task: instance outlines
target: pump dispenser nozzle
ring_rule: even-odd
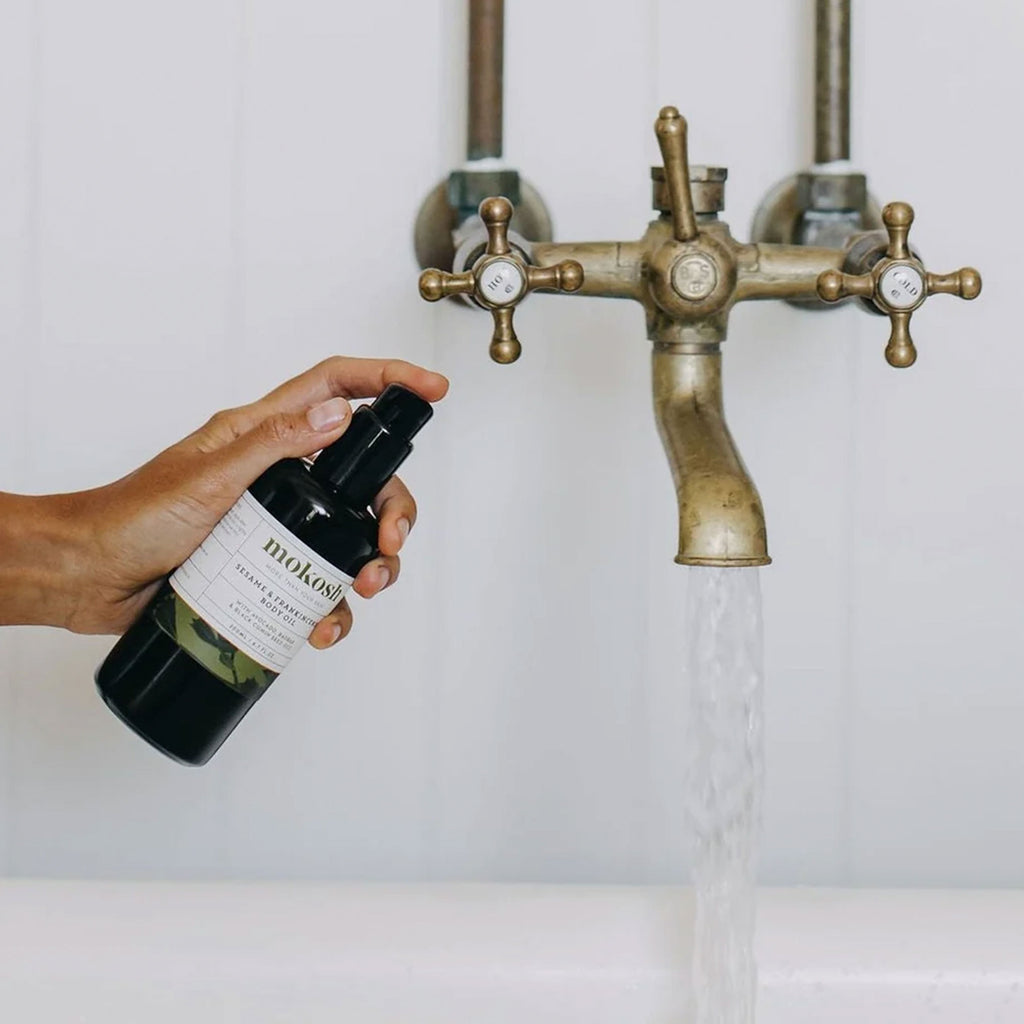
[[[360,407],[354,412],[350,426],[342,437],[322,451],[311,468],[311,473],[324,484],[343,493],[352,505],[367,506],[412,450],[411,440],[433,415],[431,404],[403,386],[392,383],[371,403]]]
[[[413,438],[431,418],[433,411],[432,405],[402,385],[393,384],[388,386],[370,407],[384,427],[393,435],[403,436],[407,439]]]

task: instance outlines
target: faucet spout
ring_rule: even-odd
[[[676,562],[684,565],[741,567],[769,565],[764,514],[759,494],[736,448],[725,419],[721,383],[721,353],[717,346],[655,344],[653,355],[653,396],[656,421],[675,482],[679,511],[679,547]]]

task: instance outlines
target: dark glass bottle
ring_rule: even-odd
[[[119,640],[96,672],[96,684],[106,704],[135,732],[172,759],[194,766],[206,763],[302,645],[315,623],[337,605],[362,566],[377,556],[377,521],[367,506],[412,450],[411,439],[433,415],[430,404],[400,385],[391,385],[371,404],[357,408],[346,433],[311,464],[299,459],[283,459],[264,472],[197,550],[162,586],[140,617]]]

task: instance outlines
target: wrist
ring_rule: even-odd
[[[0,494],[0,624],[44,625],[71,628],[86,582],[86,546],[75,509],[75,495],[31,496]]]

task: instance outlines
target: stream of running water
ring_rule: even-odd
[[[697,1024],[754,1024],[757,980],[754,948],[756,859],[760,826],[763,776],[763,670],[761,601],[758,569],[692,568],[690,574],[686,614],[687,666],[690,684],[689,767],[686,808],[693,844],[693,881],[696,898],[696,927],[693,972]]]

